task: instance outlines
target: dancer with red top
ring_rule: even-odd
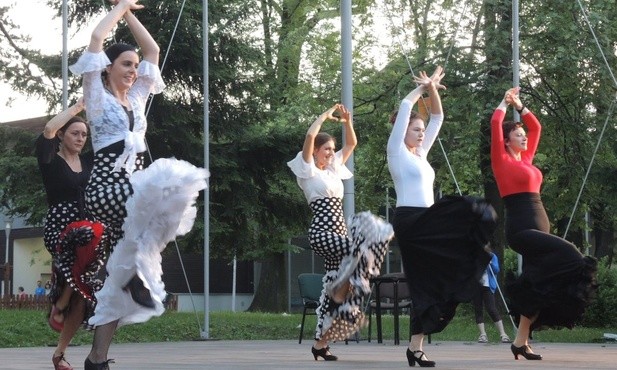
[[[542,184],[542,172],[532,164],[540,140],[541,126],[534,114],[523,105],[519,97],[519,87],[508,90],[491,118],[491,159],[493,172],[505,207],[506,217],[505,221],[506,237],[510,247],[523,256],[523,272],[508,288],[511,313],[519,319],[517,334],[510,348],[516,360],[520,355],[529,360],[541,360],[542,356],[533,352],[527,340],[533,330],[542,327],[572,327],[582,315],[596,289],[595,278],[597,261],[591,257],[582,255],[575,245],[562,238],[550,234],[550,223],[540,197],[540,188]],[[504,121],[507,105],[513,106],[520,114],[523,122]],[[523,124],[527,127],[527,133],[523,128]]]

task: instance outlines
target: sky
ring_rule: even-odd
[[[60,17],[54,18],[55,12],[46,5],[46,0],[0,0],[0,6],[14,6],[8,13],[13,22],[20,27],[19,33],[31,36],[31,42],[27,48],[40,50],[45,54],[59,54],[62,50],[62,21]],[[9,97],[15,96],[9,85],[0,80],[0,122],[17,120],[42,116],[47,114],[46,110],[47,106],[43,100],[31,97],[19,96],[8,108],[6,104]],[[87,44],[92,29],[84,29],[68,39],[68,48],[72,49]]]
[[[55,12],[47,6],[46,0],[0,0],[0,6],[12,6],[8,13],[8,15],[16,25],[20,27],[19,33],[31,36],[31,42],[26,46],[31,49],[41,50],[43,54],[60,54],[62,50],[62,17],[55,18]],[[47,114],[47,106],[45,100],[15,94],[9,85],[0,80],[0,122],[5,122],[43,116]],[[70,29],[68,44],[69,50],[88,45],[92,29],[99,19],[95,19],[92,26],[87,26],[76,32]],[[383,41],[386,45],[393,42],[385,32]],[[10,96],[16,98],[9,107],[5,106]],[[376,55],[386,55],[383,53],[376,53]]]

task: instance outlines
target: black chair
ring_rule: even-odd
[[[385,311],[392,311],[394,322],[394,345],[400,344],[399,333],[399,316],[404,309],[410,312],[409,336],[411,339],[411,325],[412,303],[405,275],[402,273],[397,273],[385,274],[372,279],[374,299],[370,300],[368,306],[369,323],[368,330],[368,341],[371,342],[372,313],[375,312],[377,324],[377,335],[378,343],[383,343],[382,332],[382,313]]]
[[[303,333],[306,315],[316,315],[315,311],[319,305],[320,298],[323,288],[323,274],[303,273],[298,276],[298,280],[300,295],[303,301],[303,313],[299,338],[299,343],[302,342]]]

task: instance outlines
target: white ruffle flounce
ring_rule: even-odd
[[[148,321],[152,316],[159,316],[164,312],[163,301],[167,295],[162,278],[161,253],[168,243],[177,236],[186,234],[192,228],[196,215],[195,201],[200,190],[206,189],[209,173],[206,169],[198,168],[185,161],[164,158],[157,160],[144,170],[135,172],[130,179],[134,192],[129,198],[126,204],[127,214],[123,226],[124,236],[115,247],[106,265],[108,275],[102,289],[95,294],[98,301],[94,315],[89,321],[90,325],[97,326],[119,320],[118,326]],[[144,307],[134,302],[129,292],[122,289],[136,273],[143,282],[145,287],[149,289],[155,304],[155,309]]]

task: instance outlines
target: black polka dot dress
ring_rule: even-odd
[[[126,201],[133,192],[127,171],[123,168],[118,171],[113,171],[117,159],[124,148],[124,142],[118,142],[102,149],[95,154],[94,165],[90,179],[86,188],[86,192],[85,196],[87,209],[95,219],[105,225],[106,242],[110,253],[113,252],[114,247],[123,234],[122,225],[126,216]],[[138,155],[136,162],[136,169],[139,170],[143,169],[143,155]]]
[[[351,173],[342,163],[342,152],[336,155],[335,163],[321,171],[312,163],[305,163],[300,153],[288,165],[297,177],[299,186],[304,191],[313,214],[308,233],[309,242],[313,251],[324,259],[324,288],[321,295],[319,307],[316,309],[317,321],[315,340],[340,341],[347,339],[356,332],[365,324],[363,305],[364,299],[370,292],[370,278],[379,275],[379,271],[393,234],[392,226],[369,212],[354,214],[347,223],[343,214],[343,188],[342,179],[351,177]],[[343,303],[337,303],[332,300],[332,292],[348,280],[352,285]]]
[[[101,289],[102,283],[98,276],[100,269],[104,262],[105,254],[102,241],[103,235],[103,225],[93,221],[92,216],[84,209],[84,191],[93,162],[89,156],[81,156],[82,172],[75,173],[57,153],[59,143],[57,139],[47,139],[41,134],[36,143],[36,152],[49,206],[44,225],[44,243],[52,258],[52,287],[49,294],[50,303],[55,304],[63,290],[67,285],[87,301],[84,325],[93,314],[96,302],[94,293]]]

